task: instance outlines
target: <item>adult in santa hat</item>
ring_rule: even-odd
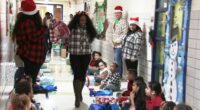
[[[115,21],[113,27],[112,40],[114,51],[114,59],[115,61],[118,65],[118,73],[120,73],[121,77],[123,76],[122,73],[123,73],[123,69],[122,54],[122,40],[125,35],[126,37],[127,29],[127,23],[123,18],[122,20],[123,7],[121,6],[116,6],[114,9],[115,17]]]
[[[38,10],[36,9],[36,5],[33,0],[24,0],[22,1],[21,2],[21,13],[18,17],[16,21],[12,35],[17,45],[16,54],[17,55],[21,58],[24,64],[24,66],[25,74],[30,76],[32,78],[33,86],[34,84],[33,89],[35,91],[37,91],[36,80],[38,74],[42,64],[43,64],[44,61],[46,56],[45,37],[44,36],[46,29],[42,24],[42,20]]]
[[[125,63],[126,63],[127,70],[134,70],[134,76],[137,76],[138,61],[140,53],[141,48],[143,41],[144,37],[143,39],[143,34],[140,27],[139,22],[139,17],[133,17],[129,19],[129,27],[126,37],[123,38],[122,48],[123,52],[122,50],[123,55],[123,59],[125,59]]]

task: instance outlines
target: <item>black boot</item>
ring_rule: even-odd
[[[74,80],[73,83],[74,90],[75,98],[75,107],[78,108],[80,107],[81,95],[81,93],[80,93],[82,89],[82,82],[78,80]]]

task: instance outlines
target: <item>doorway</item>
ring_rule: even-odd
[[[40,14],[43,19],[45,17],[45,13],[48,12],[52,13],[54,17],[54,19],[56,19],[58,21],[63,20],[63,5],[59,4],[48,4],[40,3],[36,3],[38,10],[40,10]]]

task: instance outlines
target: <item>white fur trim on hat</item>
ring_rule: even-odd
[[[135,21],[129,21],[129,25],[134,24],[140,27],[140,26],[139,22]]]
[[[129,25],[131,24],[135,24],[138,25],[140,24],[136,21],[129,21]]]
[[[32,11],[23,11],[22,9],[22,13],[26,14],[27,15],[33,15],[37,13],[39,11],[36,9]]]
[[[121,10],[116,10],[113,12],[124,12]]]

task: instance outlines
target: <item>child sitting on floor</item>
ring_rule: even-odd
[[[36,110],[31,108],[31,103],[30,99],[27,95],[23,94],[19,95],[20,94],[14,94],[11,101],[12,106],[12,110]]]
[[[175,103],[171,101],[167,101],[167,102],[162,103],[159,109],[160,110],[174,110],[174,107],[177,105]]]
[[[151,81],[153,82],[149,82],[147,87],[145,91],[146,91],[146,97],[147,95],[146,102],[146,108],[147,106],[146,110],[159,110],[161,103],[165,102],[164,101],[164,94],[163,96],[162,91],[160,83],[155,81]]]
[[[143,78],[142,77],[138,77],[134,79],[132,88],[132,92],[130,94],[129,100],[131,100],[127,103],[122,104],[122,106],[121,110],[146,110],[146,98],[145,91],[146,85]]]
[[[95,83],[100,84],[102,80],[107,79],[105,78],[109,75],[107,74],[110,74],[110,71],[107,67],[107,66],[106,62],[102,61],[100,61],[98,65],[99,67],[99,76],[98,74],[94,76],[96,77],[94,77],[95,79]]]
[[[21,95],[22,94],[26,94],[28,96],[32,103],[31,104],[32,108],[34,108],[34,110],[38,110],[38,106],[36,104],[34,100],[33,102],[33,92],[32,87],[30,83],[30,82],[27,81],[27,80],[23,80],[25,81],[18,82],[15,87],[15,93]]]
[[[89,75],[94,75],[94,73],[98,73],[99,72],[98,69],[98,63],[103,60],[101,58],[101,53],[97,51],[94,51],[92,54],[92,59],[89,65],[87,73]]]
[[[177,105],[174,107],[174,110],[192,110],[192,108],[188,105],[182,103]]]
[[[132,87],[134,79],[137,77],[136,70],[130,69],[129,69],[127,73],[127,77],[128,81],[127,90],[122,93],[122,96],[130,96],[130,92],[132,91]]]
[[[101,84],[100,89],[109,90],[115,91],[119,91],[120,89],[121,84],[120,83],[120,74],[118,73],[117,72],[118,65],[116,63],[112,63],[110,66],[110,70],[111,72],[106,79],[101,82]]]

